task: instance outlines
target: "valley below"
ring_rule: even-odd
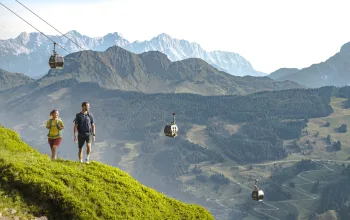
[[[239,219],[251,220],[256,219],[314,219],[330,210],[339,214],[339,210],[329,205],[329,209],[320,210],[329,200],[326,193],[342,181],[348,181],[345,174],[348,170],[350,146],[348,134],[339,132],[339,127],[350,124],[350,110],[342,105],[348,99],[330,95],[334,88],[325,88],[309,90],[285,90],[279,93],[273,92],[254,93],[246,96],[200,96],[192,94],[159,94],[143,95],[135,93],[133,98],[125,92],[114,90],[106,90],[88,83],[76,83],[64,85],[57,88],[53,84],[43,92],[33,92],[2,103],[0,118],[1,124],[18,132],[27,143],[44,154],[50,155],[46,137],[47,131],[44,126],[49,111],[54,108],[58,108],[66,127],[63,133],[64,138],[58,150],[58,158],[77,161],[77,147],[73,141],[73,116],[80,110],[79,103],[87,97],[91,104],[91,110],[95,117],[98,135],[92,151],[92,160],[99,161],[119,168],[127,172],[142,183],[181,201],[203,205],[218,219],[224,220]],[[176,120],[180,130],[179,136],[173,139],[164,136],[163,129],[166,122],[171,120],[169,112],[177,112]],[[259,179],[259,187],[265,191],[264,203],[252,201],[251,194],[254,187],[254,179]],[[168,108],[155,111],[150,99],[155,100]],[[269,102],[276,104],[261,110],[255,106],[269,106]],[[90,89],[84,93],[80,93],[87,85]],[[288,96],[292,96],[287,106],[285,100]],[[337,142],[342,143],[339,149]],[[0,96],[8,94],[4,91]],[[136,102],[135,95],[140,101]]]

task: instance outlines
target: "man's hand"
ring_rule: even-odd
[[[92,136],[92,141],[95,141],[95,136]]]
[[[74,133],[73,132],[74,137],[74,141],[76,144],[78,140],[77,135],[78,131],[77,130],[78,125],[76,124],[75,123],[73,131]]]

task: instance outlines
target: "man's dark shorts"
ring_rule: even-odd
[[[91,143],[92,139],[92,134],[88,135],[78,135],[78,148],[82,148],[84,146],[85,142],[87,143]]]

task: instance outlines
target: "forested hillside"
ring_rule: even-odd
[[[34,82],[35,80],[21,73],[13,73],[0,69],[0,91],[1,91],[19,86],[26,85],[26,84]]]

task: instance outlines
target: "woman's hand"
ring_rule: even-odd
[[[63,126],[62,126],[59,124],[59,120],[56,121],[58,129],[61,130],[65,127]]]

